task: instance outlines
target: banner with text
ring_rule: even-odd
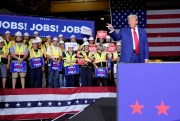
[[[76,20],[57,19],[51,18],[34,17],[26,16],[7,15],[2,15],[4,14],[0,15],[0,34],[4,34],[6,30],[7,31],[10,31],[13,36],[16,33],[14,32],[20,31],[23,33],[27,32],[31,35],[29,36],[33,36],[34,32],[34,31],[38,31],[41,37],[45,37],[49,35],[53,37],[58,35],[62,33],[65,38],[70,38],[71,35],[75,35],[77,39],[81,39],[86,35],[94,36],[94,21]]]

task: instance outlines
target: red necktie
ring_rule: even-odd
[[[139,42],[137,34],[135,30],[136,29],[133,29],[133,33],[135,45],[136,51],[135,49],[137,55],[138,53],[139,55]]]

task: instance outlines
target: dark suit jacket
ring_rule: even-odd
[[[131,31],[131,28],[129,27],[126,28],[122,28],[119,33],[118,36],[114,30],[110,35],[115,41],[122,40],[122,44],[121,55],[120,62],[129,63],[130,63],[132,57],[133,51],[133,39]],[[145,59],[149,59],[149,49],[148,44],[147,35],[145,30],[139,27],[138,28],[139,37],[139,41],[140,57],[140,62],[143,63],[145,62]]]

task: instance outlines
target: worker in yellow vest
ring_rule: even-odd
[[[21,62],[25,61],[28,56],[28,50],[27,46],[23,43],[22,33],[18,31],[18,32],[15,33],[15,42],[11,48],[10,49],[10,54],[12,57],[12,61],[18,61],[18,63],[23,63]],[[25,82],[26,72],[15,72],[17,73],[12,73],[12,83],[13,89],[15,89],[16,83],[18,76],[19,75],[20,75],[21,83],[22,88],[25,88]]]
[[[36,38],[37,37],[39,37],[39,35],[38,31],[35,31],[34,33],[34,37],[33,38],[29,40],[29,44],[28,49],[30,50],[32,47],[32,40]]]
[[[52,40],[51,36],[48,35],[46,38],[46,43],[45,41],[44,45],[46,52],[48,47],[49,48],[51,46]]]
[[[7,46],[9,49],[14,43],[13,39],[12,41],[11,38],[10,31],[6,31],[5,34],[5,38],[4,42],[5,46]]]
[[[63,54],[64,67],[75,65],[77,61],[76,53],[73,51],[74,47],[72,46],[68,46],[68,50],[64,53]],[[65,75],[66,81],[66,86],[69,87],[74,87],[74,85],[75,75],[73,74],[71,75]]]
[[[29,49],[29,42],[30,40],[29,33],[25,32],[24,35],[24,40],[23,41],[27,46]]]
[[[59,71],[59,86],[62,87],[66,87],[66,81],[64,71],[64,66],[62,70],[63,71]],[[62,55],[64,55],[62,54],[66,52],[65,45],[63,40],[60,40],[59,43],[58,47],[59,45],[60,49],[61,47]],[[63,63],[63,60],[62,61]]]
[[[56,37],[54,37],[52,41],[52,44],[51,45],[47,50],[46,54],[48,59],[51,61],[51,60],[57,63],[59,63],[61,60],[62,56],[62,52],[60,48],[58,46],[58,38]],[[49,63],[48,74],[48,88],[54,88],[52,87],[57,88],[59,87],[58,77],[59,73],[59,70],[51,70],[50,65]]]
[[[42,88],[42,71],[44,70],[44,66],[42,67],[34,68],[30,69],[30,87],[33,88]],[[34,39],[32,42],[32,49],[30,51],[30,55],[29,59],[37,58],[42,57],[44,56],[42,50],[41,51],[38,47],[38,42]],[[44,59],[43,60],[44,62]]]
[[[44,45],[42,45],[42,40],[39,36],[34,39],[37,41],[38,45],[38,49],[40,49],[43,54],[44,60],[46,65],[47,63],[46,51],[46,47],[45,49]],[[46,87],[46,81],[47,83],[46,77],[45,79],[47,72],[46,74],[44,69],[46,68],[43,68],[43,72],[42,77],[43,75],[42,82],[42,87]]]
[[[84,42],[84,51],[81,52],[84,60],[83,60],[84,62],[81,66],[80,74],[82,86],[92,86],[92,82],[93,76],[92,78],[93,64],[94,59],[93,55],[92,57],[93,53],[89,51],[89,44],[88,42]]]
[[[5,46],[3,38],[0,36],[0,71],[1,75],[0,75],[2,79],[2,84],[3,86],[1,87],[5,88],[6,87],[7,73],[7,66],[9,66],[9,62],[8,64],[9,60],[8,62],[9,57],[8,59],[9,54],[9,50],[7,46]]]
[[[101,50],[101,47],[99,43],[96,43],[96,46],[97,52],[95,53],[95,57],[94,64],[95,69],[102,68],[104,68],[109,69],[107,67],[107,63],[106,56],[105,52]],[[105,78],[97,78],[97,86],[107,86],[107,79]]]
[[[80,47],[80,46],[81,45],[76,42],[76,36],[75,35],[71,35],[70,39],[70,43],[71,42],[77,43],[77,45],[79,47],[77,47],[79,51]]]

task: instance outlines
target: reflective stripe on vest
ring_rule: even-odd
[[[99,54],[98,51],[95,55],[95,63],[104,62],[106,62],[106,54],[103,52]]]
[[[72,57],[68,52],[65,52],[66,57],[63,58],[66,60],[71,61],[78,60],[76,58],[76,54],[73,53]],[[69,66],[71,65],[68,63],[64,62],[64,67]],[[77,64],[75,63],[70,63],[73,65]]]
[[[54,58],[59,58],[60,56],[60,49],[57,45],[56,48],[56,50],[54,46],[51,46],[50,49],[50,56]]]
[[[44,56],[43,55],[41,50],[39,48],[37,53],[36,51],[35,53],[34,49],[31,49],[30,52],[30,58],[36,58]]]
[[[17,43],[16,42],[14,46],[15,52],[14,51],[15,55],[21,56],[19,55],[25,55],[25,47],[26,47],[24,43],[22,43],[20,47],[19,47]]]

